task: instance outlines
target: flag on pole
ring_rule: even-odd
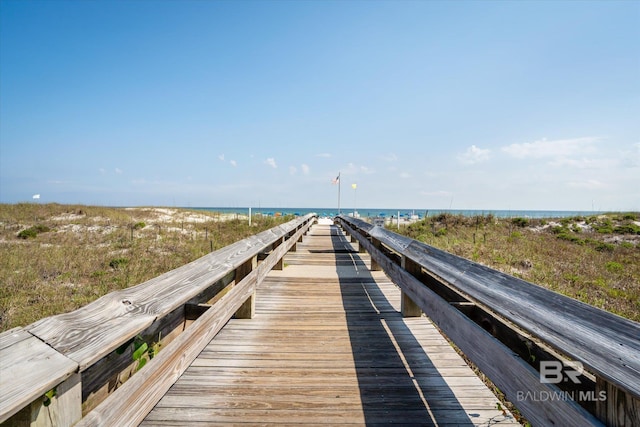
[[[340,175],[339,175],[334,179],[332,180],[332,184],[334,184],[334,185],[339,183],[340,179]]]
[[[354,184],[353,182],[352,187],[354,190],[357,188],[357,184],[355,183]]]

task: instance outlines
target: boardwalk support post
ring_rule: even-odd
[[[640,425],[640,399],[600,377],[596,375],[596,381],[595,398],[597,399],[596,406],[596,416],[608,426],[635,426]]]
[[[273,268],[273,270],[283,270],[284,268],[284,258],[280,258],[276,263]],[[272,250],[274,250],[284,242],[284,238],[282,237],[272,244]]]
[[[234,317],[240,319],[252,319],[255,315],[255,290],[251,295],[240,307],[235,313]],[[257,256],[254,256],[238,267],[235,274],[235,283],[237,284],[257,267]]]
[[[374,258],[375,257],[371,256],[371,265],[370,270],[373,271],[380,271],[383,269],[382,268]],[[373,238],[369,238],[371,239],[371,243],[374,248],[380,251],[382,247],[382,246],[381,242],[377,239]],[[360,242],[359,245],[363,246]]]
[[[37,399],[17,413],[8,421],[8,425],[37,427],[70,426],[76,424],[82,417],[82,404],[81,375],[76,373],[51,390],[55,390],[55,395],[49,399],[49,403],[45,406],[44,402],[44,398]]]
[[[401,295],[401,312],[404,317],[420,317],[422,314],[422,310],[419,305],[414,302],[407,294],[403,289]],[[419,275],[421,269],[419,265],[406,257],[407,256],[402,256],[401,263],[401,267],[414,276]]]

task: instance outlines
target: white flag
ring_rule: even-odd
[[[34,199],[40,199],[40,194],[36,194],[31,197]]]

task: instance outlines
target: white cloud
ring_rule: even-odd
[[[224,154],[220,154],[219,156],[218,154],[218,158],[222,161],[226,160],[225,159],[225,155]]]
[[[229,161],[232,166],[235,167],[237,166],[237,162],[235,160],[231,160]]]
[[[277,166],[276,162],[274,158],[268,158],[263,162],[266,164],[272,167],[273,168],[277,168]]]
[[[568,185],[569,187],[587,189],[591,190],[600,189],[605,187],[607,186],[603,183],[597,180],[593,179],[587,179],[589,180],[574,182],[569,182]]]
[[[424,196],[429,196],[429,197],[433,196],[440,197],[448,197],[452,195],[452,193],[448,191],[440,190],[438,191],[434,191],[430,192],[426,191],[422,191],[420,194]]]
[[[515,143],[502,148],[502,151],[513,157],[520,159],[529,158],[545,158],[549,157],[556,158],[564,158],[578,154],[581,155],[595,151],[594,143],[600,139],[592,136],[579,138],[554,140],[548,140],[544,138],[540,140],[529,143]]]
[[[342,170],[343,175],[357,175],[362,173],[363,174],[371,174],[375,173],[375,170],[369,167],[362,165],[358,165],[351,162],[347,164],[347,168]]]
[[[400,177],[401,178],[406,179],[410,178],[410,174],[406,172],[404,172],[399,175]]]
[[[398,159],[397,155],[393,153],[391,153],[384,155],[380,156],[381,159],[388,162],[394,162],[398,160]]]
[[[331,154],[329,153],[320,153],[315,156],[317,157],[326,158],[330,158],[331,156]]]
[[[360,166],[360,171],[364,174],[373,174],[374,172],[374,170],[366,166]]]
[[[104,175],[106,172],[107,171],[103,168],[99,168],[99,170],[100,174]]]
[[[470,165],[483,162],[488,160],[490,156],[490,149],[482,149],[473,145],[465,151],[465,152],[458,156],[458,159],[461,163]]]
[[[628,168],[633,168],[640,167],[640,142],[634,144],[630,151],[625,151],[621,153],[622,160],[621,161],[622,166]]]
[[[291,175],[295,175],[297,172],[297,168],[294,166],[290,166],[289,168],[289,172]]]
[[[310,172],[310,167],[306,164],[302,164],[301,167],[302,172],[304,175],[308,175]]]
[[[556,167],[561,167],[566,166],[578,169],[601,169],[609,167],[615,167],[616,162],[612,160],[608,159],[589,159],[585,158],[577,159],[564,158],[560,157],[549,162],[549,165]]]
[[[123,172],[124,171],[119,168],[115,168],[115,173],[118,174],[122,174]]]

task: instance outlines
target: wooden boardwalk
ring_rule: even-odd
[[[144,420],[142,426],[229,425],[373,425],[382,424],[421,425],[518,425],[511,416],[497,409],[497,399],[467,366],[426,317],[403,319],[399,312],[400,291],[383,273],[369,271],[368,255],[358,253],[338,228],[331,225],[315,225],[293,253],[286,254],[284,270],[271,272],[257,292],[256,315],[253,319],[232,319],[210,343]]]

